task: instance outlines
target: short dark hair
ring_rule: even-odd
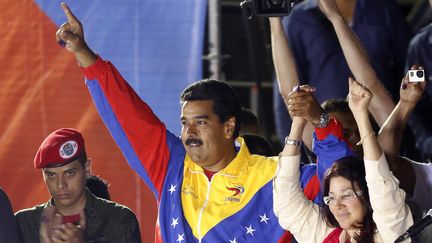
[[[78,160],[83,166],[85,169],[85,165],[88,160],[88,158],[86,153],[85,151],[79,156]]]
[[[252,154],[256,154],[269,157],[274,156],[274,153],[271,144],[264,138],[258,135],[254,134],[244,134],[242,136],[251,155]]]
[[[242,124],[241,125],[240,134],[257,134],[259,129],[258,120],[257,116],[249,109],[245,107],[241,107],[242,114],[241,115],[241,120]]]
[[[236,138],[238,137],[241,124],[241,106],[237,96],[233,88],[224,82],[215,80],[208,79],[206,80],[202,80],[195,82],[187,87],[182,93],[180,99],[180,103],[182,104],[186,101],[213,101],[213,111],[219,118],[220,122],[225,123],[229,118],[234,117],[236,121],[235,126],[233,137]]]
[[[376,230],[376,225],[372,217],[373,210],[371,206],[367,184],[365,178],[365,169],[363,160],[358,157],[351,156],[349,157],[345,157],[335,161],[333,165],[325,174],[324,180],[323,195],[327,196],[329,192],[330,180],[335,177],[342,177],[350,181],[354,191],[354,183],[358,186],[362,192],[362,195],[358,197],[362,205],[366,212],[363,218],[362,222],[358,222],[359,224],[360,234],[355,236],[356,241],[360,243],[373,242],[373,238]],[[323,215],[327,224],[332,227],[341,227],[332,213],[328,205],[323,204]]]
[[[327,113],[338,112],[346,114],[351,114],[353,117],[353,114],[349,106],[349,104],[348,100],[344,99],[331,99],[324,101],[321,105],[322,107]],[[380,129],[380,127],[374,118],[371,114],[369,114],[369,118],[373,129],[377,134]]]
[[[324,110],[328,113],[335,112],[341,112],[345,113],[349,112],[352,113],[349,107],[348,101],[345,99],[330,99],[325,101],[321,104],[321,105]]]
[[[100,177],[96,175],[90,175],[86,180],[86,186],[92,194],[93,194],[97,197],[102,198],[107,200],[111,200],[110,194],[108,190],[108,184],[105,180]]]

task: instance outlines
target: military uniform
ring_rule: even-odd
[[[87,200],[85,207],[86,224],[85,233],[85,238],[87,243],[106,243],[141,242],[139,227],[139,225],[135,215],[130,209],[120,204],[99,198],[96,197],[87,190],[86,195]],[[52,199],[48,202],[29,209],[20,210],[15,216],[17,219],[19,229],[23,243],[40,243],[39,236],[40,219],[43,208],[53,204]]]

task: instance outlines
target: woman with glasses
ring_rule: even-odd
[[[390,171],[385,157],[378,143],[369,120],[368,108],[372,95],[368,89],[356,81],[350,78],[349,83],[349,106],[353,113],[359,129],[361,139],[359,143],[363,144],[364,161],[351,157],[347,157],[338,161],[326,172],[322,187],[324,195],[324,204],[322,209],[317,205],[305,198],[301,190],[299,182],[300,150],[299,142],[306,122],[303,118],[293,116],[293,123],[283,151],[280,157],[278,172],[274,180],[274,210],[281,226],[292,233],[298,242],[340,242],[344,243],[363,242],[393,242],[413,224],[411,213],[405,202],[405,192],[399,188],[397,180]],[[309,90],[309,86],[301,86],[302,90]],[[288,103],[295,103],[289,100]],[[296,108],[291,107],[290,111]]]

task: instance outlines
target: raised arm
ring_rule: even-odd
[[[378,139],[388,159],[391,158],[395,158],[399,156],[399,151],[401,139],[402,139],[403,131],[408,121],[410,115],[414,109],[416,105],[420,100],[426,88],[426,82],[410,82],[407,74],[403,79],[401,84],[400,93],[400,99],[398,103],[393,111],[380,130]],[[416,70],[423,69],[422,67],[413,66],[410,70]]]
[[[372,93],[365,87],[351,78],[349,80],[349,106],[353,113],[359,129],[364,152],[364,161],[370,201],[373,211],[373,218],[383,242],[393,242],[400,235],[407,230],[413,222],[410,210],[405,203],[405,192],[399,188],[397,179],[391,173],[387,162],[372,128],[368,115],[368,107],[372,97]]]
[[[289,93],[293,90],[294,86],[299,85],[299,80],[296,68],[295,61],[284,30],[281,19],[280,17],[272,17],[269,18],[271,33],[272,54],[275,71],[280,93],[284,99],[284,100],[287,105],[287,97]]]
[[[369,91],[365,86],[353,79],[349,77],[349,106],[352,111],[358,127],[361,139],[360,142],[363,146],[364,160],[377,160],[382,156],[382,151],[374,132],[369,117],[368,112],[368,108],[373,96],[372,92]]]
[[[415,182],[415,175],[409,161],[399,156],[400,146],[404,130],[408,121],[408,120],[416,105],[420,100],[426,88],[426,82],[410,82],[407,74],[402,81],[400,91],[400,99],[397,105],[380,130],[378,140],[386,156],[391,170],[400,181],[400,187],[410,194],[413,193]],[[410,69],[415,70],[424,69],[421,67],[414,66]]]
[[[395,105],[390,95],[380,81],[370,63],[367,53],[362,44],[355,34],[348,25],[341,15],[335,3],[335,0],[318,0],[318,3],[321,10],[327,17],[332,24],[335,30],[348,65],[356,80],[363,84],[374,94],[369,109],[379,126],[383,124],[392,111]]]
[[[83,26],[64,2],[62,7],[66,15],[68,22],[63,24],[56,33],[57,41],[74,54],[86,78],[86,83],[99,114],[131,167],[135,170],[159,199],[163,188],[169,162],[171,158],[171,152],[184,153],[184,149],[179,138],[166,130],[165,126],[153,112],[151,108],[146,104],[126,81],[112,64],[95,55],[84,41]],[[172,163],[176,166],[182,166],[182,163]]]
[[[273,195],[275,215],[278,217],[279,223],[284,229],[288,230],[294,235],[296,239],[302,242],[321,242],[330,230],[321,217],[319,206],[306,199],[300,188],[300,174],[299,170],[300,164],[300,143],[302,135],[306,122],[302,117],[293,117],[293,121],[290,133],[286,140],[286,144],[280,155],[279,166],[274,182]]]
[[[295,86],[299,86],[299,79],[293,54],[289,44],[288,39],[285,32],[283,27],[281,17],[272,17],[269,18],[271,33],[272,54],[274,66],[280,94],[284,100],[285,105],[288,106],[288,96]],[[312,148],[312,137],[313,127],[308,124],[305,128],[302,139],[306,146],[310,149]]]

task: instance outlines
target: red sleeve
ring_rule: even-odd
[[[155,189],[160,193],[166,172],[169,158],[169,149],[166,140],[166,130],[165,126],[156,116],[148,105],[144,102],[141,99],[110,62],[103,61],[99,56],[94,64],[82,70],[87,79],[87,84],[96,106],[107,127],[133,169],[148,182],[154,185],[149,185],[151,189]]]

